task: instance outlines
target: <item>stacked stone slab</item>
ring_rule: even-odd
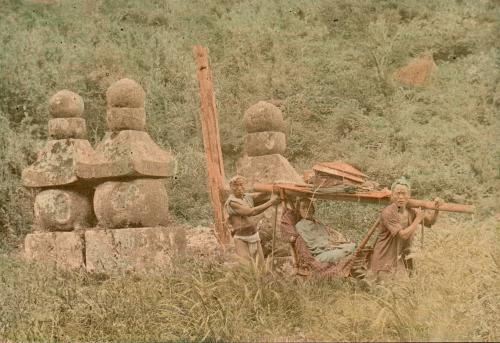
[[[245,155],[237,162],[237,173],[247,178],[248,184],[259,183],[285,182],[296,183],[304,183],[302,178],[283,155],[286,149],[285,124],[281,110],[271,103],[260,101],[247,109],[244,114],[244,123],[246,131],[245,142]],[[256,218],[260,229],[263,250],[267,256],[271,251],[275,210],[272,208],[267,210]],[[274,256],[281,256],[289,254],[288,246],[278,239]]]
[[[82,98],[77,94],[67,90],[62,90],[53,95],[49,101],[49,111],[52,117],[48,124],[48,131],[49,139],[44,147],[39,153],[35,163],[22,171],[22,181],[24,186],[38,191],[34,203],[34,226],[35,232],[27,235],[25,242],[26,256],[32,260],[47,260],[66,267],[80,267],[84,265],[83,242],[82,234],[76,230],[92,226],[95,220],[92,209],[92,189],[86,185],[84,180],[79,172],[79,164],[88,162],[95,163],[105,161],[102,157],[95,153],[87,139],[86,124],[83,117],[84,105]]]
[[[174,175],[176,167],[175,160],[169,152],[162,149],[154,142],[146,131],[145,93],[141,86],[131,79],[122,79],[111,85],[106,92],[107,106],[106,118],[107,130],[103,139],[96,147],[96,152],[104,156],[106,162],[81,166],[86,177],[107,180],[96,187],[93,204],[99,227],[85,232],[86,251],[86,264],[89,271],[104,272],[114,270],[136,271],[169,265],[171,250],[169,241],[173,228],[169,227],[168,197],[165,180]]]

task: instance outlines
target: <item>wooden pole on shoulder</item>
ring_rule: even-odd
[[[199,82],[200,92],[200,117],[205,154],[207,166],[207,173],[209,193],[210,198],[214,212],[214,217],[215,233],[219,242],[223,247],[229,243],[230,239],[230,235],[224,227],[224,219],[221,198],[221,191],[225,177],[221,148],[219,132],[218,117],[211,71],[209,66],[207,49],[202,46],[198,45],[193,47],[193,53],[197,67],[197,77]]]
[[[290,196],[309,197],[313,197],[317,199],[358,202],[369,203],[386,204],[390,203],[390,190],[386,189],[379,191],[352,193],[341,193],[331,192],[333,193],[316,192],[308,186],[289,184],[267,184],[255,183],[252,188],[256,192],[272,193],[275,189],[283,189],[286,195]],[[449,203],[442,203],[439,207],[440,211],[468,213],[474,213],[476,208],[472,205]],[[413,207],[420,207],[423,209],[437,209],[434,201],[414,199],[409,199],[408,206]]]

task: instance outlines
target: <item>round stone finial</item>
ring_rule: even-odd
[[[271,103],[263,101],[259,101],[259,102],[249,107],[244,114],[244,122],[247,133],[264,132],[266,131],[285,132],[285,126],[282,113],[280,109]]]
[[[52,96],[49,101],[49,111],[53,118],[63,118],[82,117],[84,109],[84,103],[82,98],[77,94],[71,91],[67,90],[61,90]]]
[[[114,83],[107,89],[106,94],[107,103],[108,107],[136,108],[140,108],[144,107],[145,97],[145,93],[142,87],[135,81],[131,79],[125,78]]]

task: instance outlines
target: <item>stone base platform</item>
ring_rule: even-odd
[[[57,268],[70,269],[84,269],[89,272],[102,273],[125,272],[132,272],[136,273],[158,270],[170,269],[172,258],[198,253],[188,243],[186,236],[186,228],[179,226],[162,227],[111,229],[94,228],[86,230],[66,232],[44,232],[28,234],[25,240],[24,255],[27,260],[54,264]]]
[[[134,272],[169,269],[172,257],[185,252],[185,244],[176,239],[176,234],[179,235],[178,230],[165,227],[149,227],[147,228],[133,228],[106,230],[98,229],[85,231],[86,263],[86,268],[88,272],[101,272],[103,273],[111,271]]]
[[[57,268],[70,269],[77,269],[85,267],[84,241],[82,233],[74,232],[43,232],[28,234],[25,239],[24,250],[24,255],[27,260],[32,261],[37,261],[54,264]]]

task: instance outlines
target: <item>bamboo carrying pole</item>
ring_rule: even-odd
[[[228,244],[230,240],[230,235],[224,227],[224,219],[221,198],[221,191],[225,177],[224,170],[219,133],[218,118],[211,71],[209,66],[207,50],[204,46],[193,46],[193,53],[197,67],[197,77],[199,82],[200,92],[200,116],[207,168],[207,173],[209,193],[210,198],[214,212],[215,226],[215,233],[219,243],[223,246]]]
[[[278,216],[278,205],[280,204],[276,204],[274,207],[274,222],[272,234],[272,245],[271,256],[271,260],[272,266],[271,264],[271,269],[274,269],[274,261],[275,245],[276,235]]]
[[[342,276],[343,276],[347,277],[350,273],[355,260],[361,253],[361,252],[364,248],[380,223],[380,216],[365,235],[354,252],[353,253],[342,268],[341,271]]]
[[[254,184],[253,189],[256,192],[263,192],[270,193],[278,188],[284,190],[286,196],[301,197],[313,197],[318,199],[329,200],[346,201],[372,203],[382,204],[386,204],[390,202],[390,190],[354,193],[338,193],[334,192],[330,193],[317,193],[312,189],[306,186],[289,184]],[[442,203],[439,207],[440,211],[468,213],[474,213],[475,209],[473,205],[458,204],[452,203]],[[410,199],[407,206],[414,207],[420,207],[423,209],[437,209],[434,201],[414,199]]]

